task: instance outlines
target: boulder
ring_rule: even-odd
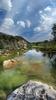
[[[18,88],[10,94],[7,98],[7,100],[56,100],[56,90],[53,89],[53,87],[48,85],[41,82],[34,81],[30,81],[28,82],[22,86]]]
[[[7,60],[6,59],[3,63],[3,68],[6,69],[14,68],[17,64],[17,61],[13,59],[9,60],[11,59]]]

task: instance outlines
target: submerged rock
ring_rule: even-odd
[[[30,81],[28,82],[19,88],[18,88],[14,91],[8,96],[7,100],[56,100],[56,90],[54,90],[52,86],[48,86],[47,84],[44,84],[40,82],[34,81]]]
[[[5,60],[3,63],[3,68],[6,69],[14,68],[17,64],[17,61],[13,59],[8,59],[10,60]]]

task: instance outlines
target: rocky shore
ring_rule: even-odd
[[[53,87],[48,85],[41,82],[33,81],[30,80],[30,81],[25,84],[22,86],[18,88],[10,94],[7,98],[7,100],[56,100],[56,90],[53,89]]]

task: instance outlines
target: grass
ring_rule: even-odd
[[[2,90],[0,90],[0,100],[6,100],[6,93]]]
[[[45,43],[43,42],[42,44],[42,42],[37,44],[33,44],[32,47],[32,48],[36,48],[38,50],[44,51],[48,53],[49,51],[51,53],[56,51],[56,43],[54,42],[50,42],[52,41]]]
[[[0,97],[3,98],[4,96],[4,99],[2,100],[6,100],[5,97],[15,89],[23,84],[29,80],[41,80],[43,82],[51,84],[51,80],[53,83],[53,80],[50,74],[44,74],[44,72],[42,72],[42,68],[43,68],[42,64],[38,63],[34,64],[31,64],[29,67],[28,63],[26,66],[25,64],[19,67],[18,65],[18,68],[7,70],[1,71],[0,76]]]
[[[2,91],[3,91],[2,94],[2,98],[4,94],[8,95],[9,93],[13,91],[16,87],[18,87],[27,81],[27,76],[26,75],[22,75],[19,71],[13,70],[7,70],[5,71],[0,73],[0,94],[1,92]],[[1,95],[0,95],[0,96],[1,96]]]
[[[41,72],[39,76],[38,70],[39,72],[41,68],[41,64],[40,63],[32,64],[29,65],[28,62],[26,65],[25,63],[13,69],[1,71],[0,74],[0,92],[3,91],[2,94],[2,98],[3,96],[6,97],[10,92],[11,92],[15,89],[17,88],[15,87],[18,87],[24,83],[31,79],[40,79],[41,78],[41,74],[42,74]],[[24,62],[25,62],[25,61],[24,60]],[[38,67],[37,68],[37,66],[38,66]],[[5,93],[5,96],[4,95]]]

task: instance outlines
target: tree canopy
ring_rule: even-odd
[[[56,40],[56,24],[54,24],[52,30],[52,35],[55,37],[53,38],[55,42]]]

